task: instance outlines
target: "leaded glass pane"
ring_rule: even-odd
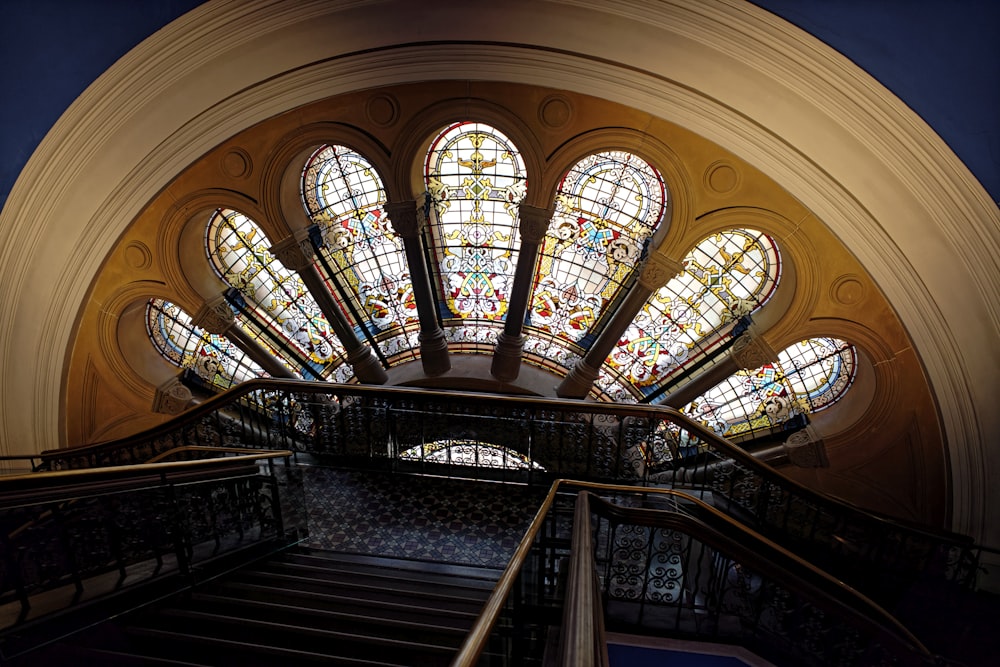
[[[147,332],[156,349],[170,362],[181,368],[191,370],[207,383],[224,390],[236,384],[250,379],[267,376],[266,372],[261,368],[240,349],[225,337],[207,332],[193,324],[190,316],[176,305],[161,299],[152,299],[147,303],[146,314]]]
[[[667,187],[658,171],[637,156],[621,151],[608,151],[592,155],[578,163],[564,176],[556,198],[554,217],[542,245],[529,314],[529,326],[572,341],[579,341],[591,331],[609,302],[617,296],[633,273],[648,241],[663,218],[667,202]]]
[[[508,448],[470,440],[444,440],[417,446],[407,450],[400,455],[403,459],[501,469],[528,469],[543,470],[542,466],[532,461],[526,456]]]
[[[308,375],[329,378],[343,362],[344,349],[324,315],[298,275],[286,269],[269,251],[271,244],[257,225],[243,214],[229,209],[220,209],[214,215],[208,227],[207,245],[210,258],[219,275],[244,298],[246,306],[241,322],[260,341],[269,340],[271,349],[291,363],[290,353],[310,369]]]
[[[683,272],[653,294],[627,329],[607,360],[607,364],[627,377],[629,382],[648,393],[714,342],[719,340],[724,330],[741,317],[756,310],[770,298],[779,279],[780,263],[776,246],[771,238],[755,230],[737,229],[714,234],[700,243],[685,259]]]
[[[516,227],[519,205],[526,191],[526,170],[518,150],[509,139],[492,127],[477,122],[462,122],[448,127],[432,143],[425,162],[425,180],[436,217],[431,233],[444,304],[455,317],[465,319],[464,328],[476,327],[478,322],[501,321],[507,310],[517,258]],[[464,339],[470,337],[467,331],[459,336]]]
[[[827,407],[840,398],[852,382],[855,368],[855,350],[842,340],[828,338],[814,338],[795,344],[780,353],[778,362],[765,365],[752,371],[741,370],[693,401],[681,411],[723,437],[733,437],[773,428],[800,414],[808,414]]]
[[[400,327],[418,320],[409,269],[405,257],[401,238],[396,235],[383,208],[386,198],[381,178],[368,159],[348,147],[326,145],[309,159],[303,174],[302,192],[305,205],[312,220],[319,226],[324,244],[321,251],[335,297],[353,301],[343,311],[350,321],[362,316],[372,332],[383,336],[398,335]]]

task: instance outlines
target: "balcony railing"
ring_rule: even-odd
[[[967,537],[917,527],[875,515],[812,491],[671,408],[383,387],[268,380],[255,380],[213,398],[163,426],[117,442],[41,453],[43,469],[55,470],[139,463],[179,448],[198,446],[288,449],[333,463],[544,484],[560,478],[683,489],[837,576],[890,608],[916,581],[946,582],[961,588],[975,587],[979,550]],[[450,443],[482,443],[518,456],[494,457],[479,466],[448,465],[427,454]]]
[[[555,483],[452,667],[541,664],[551,629],[562,625],[559,660],[547,664],[601,664],[606,648],[599,645],[603,624],[614,631],[658,637],[737,643],[778,664],[815,665],[940,665],[918,640],[874,602],[772,542],[752,532],[692,496],[669,490],[645,490],[561,480]]]

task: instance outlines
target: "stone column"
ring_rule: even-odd
[[[450,370],[451,366],[445,335],[438,322],[436,299],[432,288],[430,274],[427,266],[420,231],[427,223],[423,206],[412,200],[399,202],[387,202],[384,206],[394,230],[402,237],[420,323],[419,341],[422,366],[425,374],[429,376],[435,376],[443,374]]]
[[[584,356],[574,367],[557,389],[557,395],[566,398],[585,398],[599,374],[600,368],[636,315],[652,294],[683,270],[682,262],[653,253],[648,258],[640,270],[638,281],[630,290],[610,321]]]
[[[192,318],[192,324],[210,333],[225,336],[235,344],[272,377],[294,379],[296,375],[271,354],[268,350],[236,324],[235,316],[225,297],[220,295],[217,299],[205,303]]]
[[[693,400],[740,370],[754,370],[768,363],[777,361],[777,354],[752,325],[747,331],[737,338],[726,355],[710,368],[666,396],[659,404],[681,409]]]
[[[274,245],[269,251],[289,270],[297,272],[347,351],[347,359],[352,366],[356,376],[362,383],[373,384],[384,384],[388,378],[385,370],[371,349],[358,338],[349,322],[331,295],[323,278],[314,264],[315,251],[305,229],[300,232]]]
[[[503,331],[498,338],[493,359],[491,373],[497,379],[504,382],[510,382],[518,378],[523,348],[524,338],[522,332],[525,315],[531,293],[536,265],[541,245],[554,212],[554,208],[544,209],[522,204],[519,207],[519,228],[521,243]]]

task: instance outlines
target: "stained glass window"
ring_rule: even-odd
[[[555,213],[542,247],[534,285],[528,323],[533,328],[570,341],[578,341],[591,332],[609,302],[615,298],[632,275],[648,241],[664,216],[668,196],[664,180],[656,169],[635,155],[621,151],[608,151],[592,155],[578,163],[563,178],[555,201]]]
[[[410,276],[401,239],[395,233],[383,208],[386,198],[381,178],[368,159],[348,147],[327,145],[316,151],[309,160],[303,173],[302,190],[303,199],[310,217],[320,228],[323,241],[323,266],[330,272],[331,292],[344,303],[346,316],[353,321],[362,319],[371,332],[385,338],[399,334],[400,328],[408,324],[417,325],[417,313]]]
[[[431,236],[445,310],[461,320],[453,322],[448,340],[458,343],[492,343],[501,322],[506,313],[517,259],[517,242],[516,229],[519,205],[526,193],[526,170],[518,150],[508,138],[494,128],[475,122],[461,122],[446,128],[432,142],[425,161],[425,181],[436,217]]]
[[[308,379],[329,378],[343,366],[344,350],[324,315],[298,275],[286,269],[269,251],[271,244],[256,224],[243,214],[229,209],[219,209],[208,224],[207,248],[211,262],[222,279],[238,291],[243,301],[238,324],[279,357],[302,370]]]
[[[770,298],[778,282],[780,270],[778,250],[770,237],[754,230],[736,229],[714,234],[701,242],[685,259],[683,272],[653,294],[627,329],[607,360],[608,365],[626,377],[631,384],[649,393],[714,340],[719,340],[725,328],[743,316],[756,310]]]
[[[146,314],[147,333],[161,355],[180,368],[189,369],[208,384],[223,390],[246,380],[267,376],[266,372],[236,346],[224,336],[209,333],[193,325],[190,316],[176,305],[161,299],[152,299],[147,303]]]
[[[740,371],[693,401],[682,411],[723,437],[733,437],[773,428],[800,414],[809,414],[829,406],[843,395],[853,380],[856,364],[856,353],[853,347],[841,340],[830,338],[812,338],[791,346],[780,353],[776,362],[751,371]]]
[[[504,469],[528,469],[543,470],[542,466],[532,461],[526,456],[508,448],[471,440],[444,440],[413,447],[402,453],[400,458],[431,462]]]

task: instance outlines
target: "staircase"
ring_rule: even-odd
[[[501,573],[496,569],[323,551],[299,547],[285,551],[138,612],[108,622],[12,663],[18,667],[46,666],[61,664],[117,666],[160,665],[307,665],[422,666],[449,665]]]

